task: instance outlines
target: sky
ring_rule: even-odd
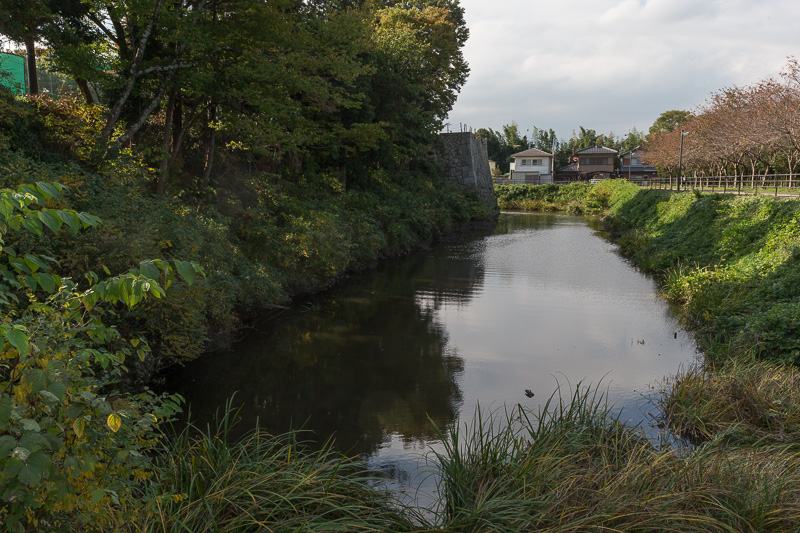
[[[692,110],[723,87],[748,85],[769,77],[777,77],[791,55],[800,57],[800,0],[461,0],[470,34],[464,53],[472,71],[447,121],[452,132],[464,127],[501,129],[504,124],[518,123],[521,135],[535,127],[555,130],[559,139],[568,139],[579,126],[624,137],[633,128],[646,132],[661,112],[675,109]]]

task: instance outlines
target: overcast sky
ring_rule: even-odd
[[[771,76],[778,76],[788,56],[800,56],[800,0],[461,0],[470,34],[464,53],[472,71],[449,117],[450,129],[456,131],[461,123],[473,128],[489,127],[496,130],[515,120],[523,133],[534,126],[554,129],[560,140],[568,138],[581,126],[620,136],[635,128],[646,131],[662,112],[674,109],[690,110],[704,101],[711,93],[729,85],[746,85]]]

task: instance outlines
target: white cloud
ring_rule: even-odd
[[[800,4],[793,0],[566,0],[558,2],[511,0],[462,0],[471,36],[464,53],[473,71],[450,117],[450,123],[498,129],[514,120],[524,127],[554,128],[560,137],[567,137],[580,126],[623,135],[633,127],[646,130],[661,112],[671,109],[689,109],[702,103],[711,92],[733,84],[743,85],[778,74],[788,55],[800,55],[800,43],[793,25],[800,13]]]

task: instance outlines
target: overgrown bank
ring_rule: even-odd
[[[639,191],[626,201],[614,203],[606,219],[617,233],[621,249],[642,268],[659,276],[665,296],[680,305],[683,322],[694,334],[706,362],[678,372],[663,406],[666,420],[677,433],[700,443],[721,439],[728,445],[787,445],[796,450],[798,443],[797,367],[800,359],[800,200],[762,196],[741,196],[687,192],[678,194],[655,190]]]

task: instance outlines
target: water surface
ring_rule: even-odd
[[[190,401],[194,418],[207,421],[232,392],[243,407],[241,428],[253,427],[257,417],[262,426],[276,433],[303,426],[323,441],[332,436],[340,450],[365,456],[370,464],[385,469],[400,486],[424,491],[421,501],[429,501],[436,484],[420,455],[438,446],[433,424],[445,429],[460,418],[470,420],[478,403],[484,411],[518,403],[535,408],[561,387],[601,383],[611,403],[623,410],[623,419],[646,424],[652,406],[651,387],[695,357],[694,342],[682,331],[666,303],[655,295],[656,284],[618,255],[615,245],[602,237],[597,220],[559,215],[503,213],[494,232],[389,261],[287,311],[271,314],[230,351],[208,354],[173,376],[170,385]],[[536,396],[527,399],[523,390],[531,389]]]

